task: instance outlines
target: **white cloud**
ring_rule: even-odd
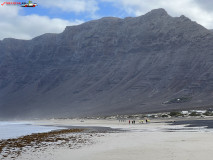
[[[142,15],[153,9],[159,8],[163,8],[167,10],[168,13],[173,16],[177,16],[184,15],[188,17],[194,21],[196,21],[200,24],[207,28],[213,28],[213,12],[206,9],[199,2],[198,4],[198,0],[115,0],[101,0],[101,1],[114,3],[115,6],[126,11],[128,14],[132,14],[136,16]]]
[[[26,39],[30,39],[36,36],[38,36],[45,33],[59,33],[63,31],[65,27],[82,23],[84,21],[78,20],[70,21],[57,18],[52,18],[52,19],[47,16],[32,15],[22,16],[17,13],[23,8],[19,7],[0,6],[0,13],[1,17],[0,26],[0,39],[9,38]],[[0,4],[4,1],[0,0]]]
[[[94,0],[59,0],[55,1],[51,0],[46,0],[44,1],[40,1],[39,5],[43,6],[41,7],[52,8],[57,8],[63,11],[68,12],[73,12],[78,13],[87,12],[91,14],[95,14],[95,12],[99,9],[98,6],[97,2]]]
[[[168,13],[172,16],[177,16],[184,15],[204,26],[207,28],[213,28],[213,11],[211,10],[210,1],[208,4],[210,5],[204,5],[198,0],[60,0],[56,1],[48,0],[43,1],[37,0],[32,1],[37,2],[39,6],[46,7],[52,7],[61,11],[66,12],[83,13],[91,18],[98,17],[94,15],[98,9],[98,3],[107,2],[111,3],[119,9],[124,11],[129,15],[133,15],[137,16],[142,15],[148,12],[153,9],[160,8],[166,9]],[[36,36],[46,33],[59,33],[63,31],[66,26],[68,26],[82,23],[84,21],[78,20],[66,20],[58,18],[51,18],[47,16],[32,15],[22,16],[18,13],[24,8],[18,7],[9,7],[0,5],[0,14],[1,18],[0,23],[0,39],[11,37],[13,38],[26,39],[30,39]],[[0,0],[0,4],[4,2],[4,0]],[[205,0],[206,2],[209,0]]]

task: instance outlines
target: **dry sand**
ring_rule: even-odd
[[[184,129],[184,126],[171,126],[167,124],[163,123],[157,123],[129,125],[127,122],[123,123],[119,123],[118,121],[87,120],[84,122],[80,122],[80,120],[51,120],[47,121],[38,121],[37,124],[63,126],[61,125],[92,126],[100,126],[116,128],[122,129],[128,131],[116,133],[105,133],[103,137],[97,134],[97,136],[93,137],[94,144],[86,145],[78,149],[71,149],[64,147],[50,147],[44,151],[36,151],[32,153],[30,150],[24,153],[16,159],[21,160],[82,160],[128,160],[132,159],[137,160],[141,159],[148,160],[199,160],[203,159],[208,160],[212,160],[213,146],[212,139],[213,141],[213,131],[202,128],[191,128],[187,130]],[[170,130],[173,129],[172,133]]]

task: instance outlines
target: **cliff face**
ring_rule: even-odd
[[[213,82],[213,33],[198,24],[183,16],[174,18],[168,15],[164,9],[157,9],[139,17],[122,19],[110,17],[92,21],[76,26],[67,27],[62,34],[45,34],[28,41],[12,39],[5,39],[0,42],[0,117],[34,117],[67,116],[128,113],[158,111],[212,104]],[[179,97],[183,97],[187,100],[182,103],[170,103],[166,102]]]

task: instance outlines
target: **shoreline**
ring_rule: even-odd
[[[199,119],[195,120],[182,120],[171,122],[172,124],[170,125],[186,125],[186,127],[205,127],[209,129],[213,129],[213,120],[211,119]]]
[[[27,138],[29,135],[19,141],[23,148],[24,149],[18,150],[11,146],[11,148],[6,150],[9,154],[7,157],[3,157],[2,160],[6,159],[17,160],[38,160],[36,159],[45,160],[68,160],[71,156],[76,160],[88,159],[89,160],[99,160],[111,159],[115,160],[120,159],[124,160],[132,158],[137,159],[141,156],[147,159],[154,160],[155,158],[162,160],[166,159],[171,160],[171,156],[164,151],[169,146],[174,146],[178,145],[180,148],[184,145],[192,147],[193,148],[185,148],[193,151],[193,152],[203,148],[213,148],[213,144],[209,143],[213,138],[213,129],[208,129],[201,127],[192,126],[190,127],[186,127],[187,123],[183,124],[170,124],[167,122],[179,122],[183,121],[188,122],[191,120],[181,118],[183,119],[177,119],[151,120],[151,122],[147,124],[140,124],[138,123],[129,125],[127,122],[119,122],[116,120],[85,120],[83,123],[78,120],[48,120],[34,121],[36,125],[47,125],[68,128],[60,131],[52,131],[52,133],[59,132],[52,137],[50,132],[46,133],[39,133],[47,136],[47,139],[38,139],[30,143],[26,143],[25,139],[32,139],[37,137],[35,133],[31,138]],[[179,148],[170,148],[175,155],[172,159],[182,159],[178,154],[180,150]],[[161,158],[153,156],[153,150],[160,153]],[[191,160],[190,155],[181,150],[186,154],[187,159]],[[125,153],[134,153],[134,157]],[[156,148],[156,145],[162,146],[162,148]],[[194,140],[199,143],[194,144]],[[12,142],[16,143],[17,139]],[[209,149],[212,153],[213,149]],[[200,155],[196,156],[201,158]],[[78,128],[76,130],[72,128]],[[200,149],[198,145],[201,145]],[[11,154],[13,150],[14,154]],[[197,160],[195,156],[194,159]]]
[[[83,146],[80,145],[88,144],[92,143],[91,139],[93,136],[97,136],[97,134],[104,133],[108,133],[117,132],[119,131],[108,127],[95,127],[73,126],[65,126],[45,125],[41,125],[44,126],[57,127],[59,128],[51,131],[39,133],[33,133],[28,135],[20,136],[16,138],[12,138],[4,139],[0,140],[0,159],[4,160],[9,158],[14,160],[18,158],[20,155],[25,153],[27,149],[33,150],[31,151],[34,152],[40,148],[43,152],[48,147],[55,146],[55,145],[63,147],[63,146],[67,146],[71,149],[79,148]],[[72,147],[72,145],[73,144],[76,146]],[[32,125],[34,124],[30,124],[28,125]]]
[[[8,139],[17,138],[28,135],[35,133],[42,133],[49,132],[55,130],[64,129],[66,128],[57,127],[53,126],[49,126],[35,125],[35,123],[31,121],[32,122],[26,121],[11,121],[5,122],[7,121],[1,122],[0,120],[0,140],[4,140]]]
[[[83,131],[83,129],[61,129],[63,130],[58,130],[42,133],[35,133],[17,138],[12,138],[4,140],[0,140],[0,155],[3,157],[0,157],[1,159],[8,158],[14,159],[18,157],[24,150],[30,147],[31,149],[33,148],[37,149],[39,148],[46,147],[48,146],[44,143],[55,143],[58,145],[68,142],[70,137],[67,138],[63,136],[71,133],[79,133]]]

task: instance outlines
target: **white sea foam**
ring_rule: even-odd
[[[12,121],[3,121],[5,122],[0,122],[0,139],[4,139],[15,138],[22,136],[27,135],[34,133],[37,133],[48,132],[48,131],[60,129],[59,127],[49,126],[42,126],[34,125],[34,124],[30,122]]]

